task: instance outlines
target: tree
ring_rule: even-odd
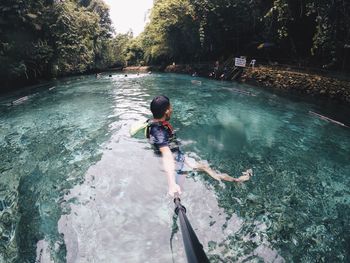
[[[127,48],[129,44],[130,41],[132,41],[132,35],[128,33],[126,34],[120,34],[116,35],[112,41],[112,47],[114,56],[114,65],[117,66],[125,66],[127,63],[127,57],[126,59],[127,52]]]
[[[98,21],[98,15],[88,11],[83,12],[81,9],[77,9],[74,2],[66,1],[56,5],[52,14],[53,20],[50,26],[51,37],[55,51],[53,63],[53,67],[58,69],[58,75],[64,75],[68,73],[81,73],[92,67],[94,62],[94,41],[95,35],[99,33],[100,27]]]
[[[70,0],[63,1],[45,0],[13,0],[1,2],[0,7],[2,14],[0,21],[0,78],[6,82],[30,80],[61,75],[80,73],[90,70],[106,68],[115,63],[115,56],[112,38],[113,29],[107,5],[101,0],[88,0],[84,1]]]
[[[141,41],[144,49],[145,59],[148,63],[156,63],[176,61],[183,62],[195,56],[199,46],[198,27],[198,23],[195,21],[193,9],[188,0],[182,0],[178,1],[172,0],[156,0],[150,15],[150,22],[146,27],[145,31],[141,38]]]
[[[130,39],[125,48],[123,53],[125,56],[126,65],[142,65],[143,63],[143,57],[144,55],[142,47],[139,39]]]
[[[28,78],[41,76],[48,71],[48,64],[53,52],[52,48],[42,36],[45,34],[44,25],[45,10],[44,1],[30,1],[15,0],[11,1],[3,1],[0,5],[0,9],[2,13],[0,20],[0,77],[4,80],[12,80],[20,78]]]
[[[242,0],[156,0],[151,11],[150,21],[142,35],[142,43],[145,59],[148,63],[159,63],[176,61],[185,62],[203,60],[207,59],[212,60],[237,55],[260,56],[262,60],[266,53],[258,53],[257,47],[264,43],[274,46],[274,59],[283,63],[295,63],[307,65],[322,65],[326,68],[345,68],[350,42],[350,2],[341,0],[328,1],[324,0],[298,0],[294,1],[288,0],[254,0],[250,1]]]

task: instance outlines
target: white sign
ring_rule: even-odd
[[[246,67],[246,59],[244,58],[235,58],[235,66],[238,67]]]

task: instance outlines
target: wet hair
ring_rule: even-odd
[[[154,118],[157,119],[158,119],[162,118],[165,114],[166,110],[170,107],[170,101],[168,97],[162,95],[154,98],[151,103],[150,108]]]

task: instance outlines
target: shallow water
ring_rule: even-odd
[[[166,195],[166,181],[159,158],[155,157],[146,140],[142,138],[130,138],[129,129],[131,124],[149,117],[148,106],[154,95],[163,94],[169,96],[173,104],[174,112],[172,121],[183,144],[183,150],[198,159],[208,161],[213,168],[236,176],[251,167],[255,175],[244,184],[219,183],[201,173],[193,173],[186,179],[182,200],[188,211],[188,216],[211,262],[350,262],[350,129],[318,118],[308,112],[340,116],[343,122],[350,113],[342,109],[299,100],[294,97],[281,96],[254,87],[227,82],[220,82],[180,75],[162,74],[125,76],[117,74],[110,78],[106,75],[99,79],[89,76],[64,79],[0,98],[0,173],[0,262],[174,262],[186,262],[181,235],[173,221],[173,203]],[[173,231],[173,254],[170,249],[170,238]]]

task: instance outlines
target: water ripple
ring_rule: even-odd
[[[174,108],[172,121],[183,144],[183,149],[197,159],[206,160],[216,169],[236,176],[249,167],[255,172],[252,180],[244,184],[218,183],[200,173],[191,174],[186,180],[183,197],[192,224],[212,262],[348,262],[350,199],[350,137],[347,129],[310,116],[309,111],[319,111],[320,105],[297,101],[245,85],[200,79],[201,85],[194,85],[192,77],[170,74],[130,74],[102,75],[99,80],[92,76],[83,76],[63,79],[26,92],[13,94],[1,100],[0,131],[1,162],[0,199],[0,262],[173,262],[169,245],[173,222],[173,202],[166,197],[166,180],[159,158],[155,157],[145,139],[128,137],[130,125],[150,118],[149,103],[154,96],[164,94],[170,97]],[[175,231],[173,249],[176,262],[186,262],[181,235]],[[326,111],[336,111],[336,107]]]

